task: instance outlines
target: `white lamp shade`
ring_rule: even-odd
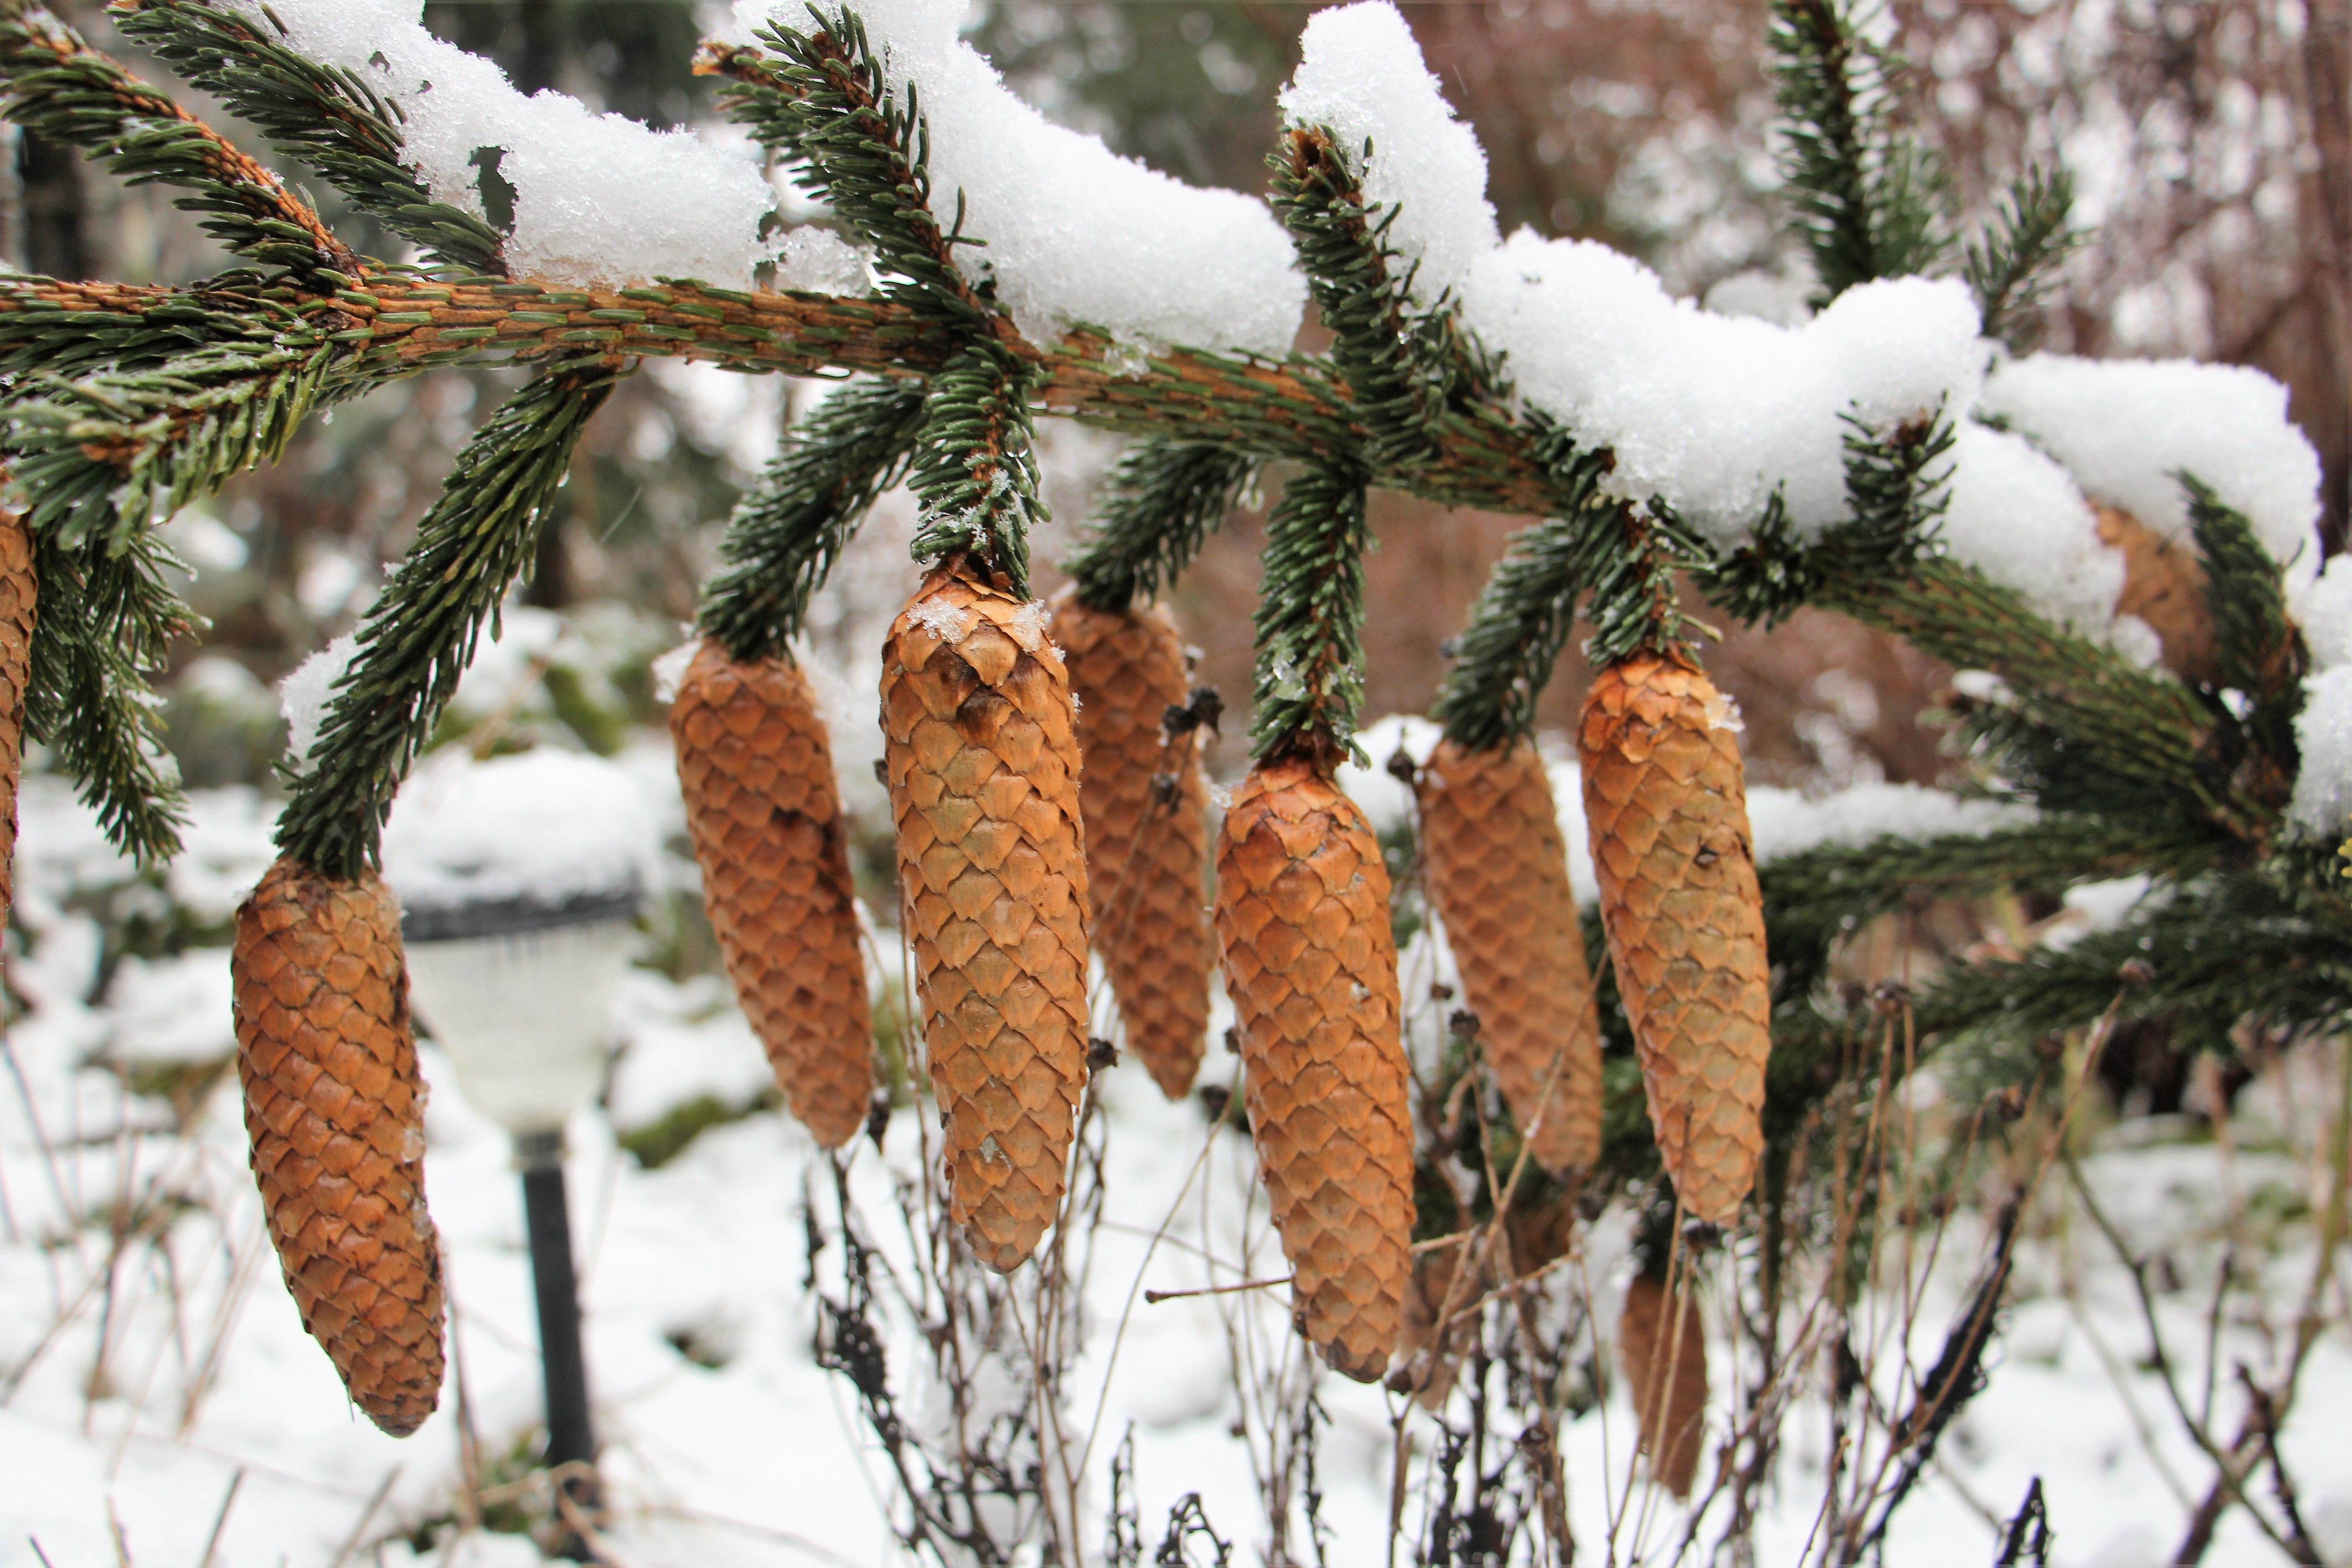
[[[626,918],[601,919],[408,942],[406,952],[414,1007],[453,1059],[461,1093],[471,1105],[517,1134],[556,1131],[596,1094],[604,1079],[611,1037],[613,996],[626,963],[634,928]]]

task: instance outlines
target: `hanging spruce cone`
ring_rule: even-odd
[[[946,1114],[950,1211],[982,1262],[1008,1273],[1029,1257],[1056,1213],[1086,1068],[1087,1028],[1087,879],[1077,787],[1079,760],[1066,674],[1037,609],[987,582],[967,557],[954,555],[933,569],[892,626],[885,650],[882,699],[887,773],[896,824],[903,919],[913,947],[934,1091]]]
[[[1688,1213],[1711,1224],[1731,1224],[1752,1184],[1762,1144],[1759,1120],[1769,1042],[1770,1000],[1764,927],[1730,704],[1687,658],[1643,651],[1600,672],[1587,695],[1580,732],[1588,825],[1614,969],[1642,1064],[1651,1121],[1665,1167]]]
[[[1601,1152],[1601,1027],[1553,798],[1541,758],[1524,740],[1496,752],[1471,750],[1441,741],[1420,774],[1419,791],[1428,885],[1461,975],[1465,999],[1480,1021],[1479,1041],[1519,1129],[1539,1125],[1531,1145],[1534,1157],[1556,1175],[1592,1164]]]
[[[1188,702],[1187,670],[1177,629],[1162,609],[1120,613],[1094,608],[1071,596],[1055,609],[1051,636],[1063,651],[1078,704],[1078,736],[1085,766],[1080,786],[1092,901],[1091,936],[1109,974],[1129,1043],[1169,1099],[1188,1093],[1202,1059],[1207,1033],[1210,941],[1204,890],[1207,843],[1205,797],[1193,732],[1164,734],[1162,715]]]
[[[689,666],[669,712],[690,835],[704,879],[705,904],[739,1000],[766,1051],[787,1105],[823,1145],[838,1149],[865,1124],[874,1084],[868,998],[846,843],[827,735],[803,671],[779,657],[739,663],[715,640],[705,640]]]
[[[1216,922],[1225,983],[1239,1016],[1249,1115],[1274,1218],[1293,1271],[1295,1322],[1333,1368],[1362,1382],[1380,1379],[1398,1342],[1413,1215],[1412,1134],[1387,875],[1378,842],[1355,805],[1309,762],[1261,762],[1234,796],[1218,841]]]
[[[17,828],[17,801],[23,731],[38,589],[30,533],[22,512],[0,504],[0,925],[5,925],[13,902],[13,854]]]
[[[2190,683],[2214,684],[2220,679],[2219,646],[2207,594],[2207,574],[2202,558],[2192,542],[2168,540],[2127,512],[2103,503],[2094,503],[2100,541],[2124,553],[2126,578],[2114,607],[2115,615],[2137,616],[2158,635],[2164,667]]]
[[[425,1205],[423,1090],[413,1041],[397,902],[376,876],[338,883],[281,857],[238,910],[233,957],[236,1028],[253,1170],[263,1197],[268,1226],[306,1328],[325,1348],[355,1402],[383,1431],[398,1437],[414,1432],[435,1409],[443,1372],[443,1285],[436,1234]]]
[[[1645,1273],[1636,1277],[1629,1287],[1618,1326],[1620,1363],[1634,1401],[1640,1451],[1649,1457],[1654,1479],[1679,1499],[1688,1499],[1703,1448],[1707,1387],[1705,1333],[1698,1305],[1686,1295],[1669,1298],[1662,1281]],[[1679,1350],[1675,1347],[1679,1316]]]

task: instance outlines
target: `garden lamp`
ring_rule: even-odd
[[[643,813],[635,787],[620,769],[593,758],[546,752],[425,770],[403,795],[385,837],[387,876],[405,907],[403,928],[414,1007],[452,1061],[463,1098],[510,1133],[521,1178],[541,1335],[548,1435],[546,1459],[566,1494],[585,1511],[595,1504],[595,1454],[563,1172],[565,1121],[593,1099],[604,1080],[611,1042],[613,997],[631,952],[639,882],[635,849]],[[568,1525],[561,1533],[566,1555],[581,1556],[584,1545]]]

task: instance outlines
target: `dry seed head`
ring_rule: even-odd
[[[23,731],[37,597],[37,579],[33,558],[33,542],[22,512],[0,503],[0,923],[5,921],[13,904],[13,853],[17,827],[17,804]]]
[[[1084,765],[1079,795],[1085,817],[1094,944],[1104,957],[1129,1044],[1168,1099],[1187,1094],[1202,1058],[1208,1025],[1211,943],[1204,892],[1207,853],[1206,794],[1196,751],[1197,726],[1178,736],[1163,731],[1162,714],[1188,701],[1188,674],[1179,632],[1163,609],[1107,612],[1066,596],[1055,608],[1051,636],[1063,651],[1078,706],[1077,730]]]
[[[1703,1449],[1707,1388],[1704,1324],[1698,1303],[1684,1290],[1670,1298],[1662,1281],[1643,1273],[1630,1284],[1618,1325],[1619,1359],[1635,1405],[1640,1451],[1650,1458],[1652,1478],[1679,1499],[1688,1499]]]
[[[787,1105],[824,1147],[839,1148],[866,1123],[874,1082],[868,995],[846,840],[827,734],[803,672],[781,658],[736,662],[716,640],[704,640],[691,661],[669,712],[690,835],[703,878],[705,904],[739,1001],[767,1053]]]
[[[1396,957],[1390,922],[1389,882],[1379,845],[1358,808],[1307,761],[1261,762],[1229,804],[1218,843],[1216,923],[1225,984],[1236,1008],[1252,1129],[1275,1222],[1294,1272],[1292,1294],[1296,1323],[1333,1368],[1362,1382],[1381,1379],[1398,1342],[1414,1214],[1409,1073],[1401,1041]]]
[[[1029,1256],[1055,1215],[1087,1066],[1087,879],[1078,796],[1078,752],[1066,673],[1034,608],[989,583],[961,555],[934,567],[892,626],[885,649],[882,696],[886,773],[895,817],[903,923],[914,953],[932,1083],[946,1119],[950,1213],[984,1264],[1009,1272]]]
[[[1641,652],[1599,673],[1587,696],[1579,734],[1588,824],[1614,970],[1634,1037],[1656,1142],[1676,1192],[1690,1215],[1712,1224],[1731,1225],[1753,1183],[1761,1147],[1760,1113],[1769,1043],[1770,997],[1762,909],[1745,804],[1743,770],[1724,700],[1700,670],[1684,658]]]
[[[376,876],[338,883],[281,857],[238,910],[232,959],[238,1057],[252,1162],[269,1231],[306,1329],[324,1346],[356,1404],[388,1435],[408,1436],[435,1410],[442,1375],[444,1294],[436,1233],[425,1205],[423,1093],[411,1027],[397,902]]]
[[[1601,1099],[1601,1033],[1553,796],[1540,755],[1523,740],[1497,751],[1471,751],[1448,740],[1440,742],[1420,773],[1419,793],[1428,885],[1459,970],[1466,1000],[1481,1022],[1480,1044],[1520,1131],[1537,1126],[1531,1152],[1555,1175],[1590,1165],[1600,1156]]]

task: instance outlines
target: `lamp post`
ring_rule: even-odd
[[[606,1072],[614,994],[627,963],[636,910],[635,790],[617,769],[591,758],[537,752],[438,771],[415,800],[405,792],[384,839],[387,876],[404,903],[404,934],[414,1007],[451,1058],[463,1098],[510,1132],[521,1181],[540,1330],[548,1437],[545,1458],[562,1493],[584,1517],[597,1508],[596,1456],[563,1175],[565,1122],[595,1097]],[[588,1548],[559,1506],[558,1551],[584,1560]]]

